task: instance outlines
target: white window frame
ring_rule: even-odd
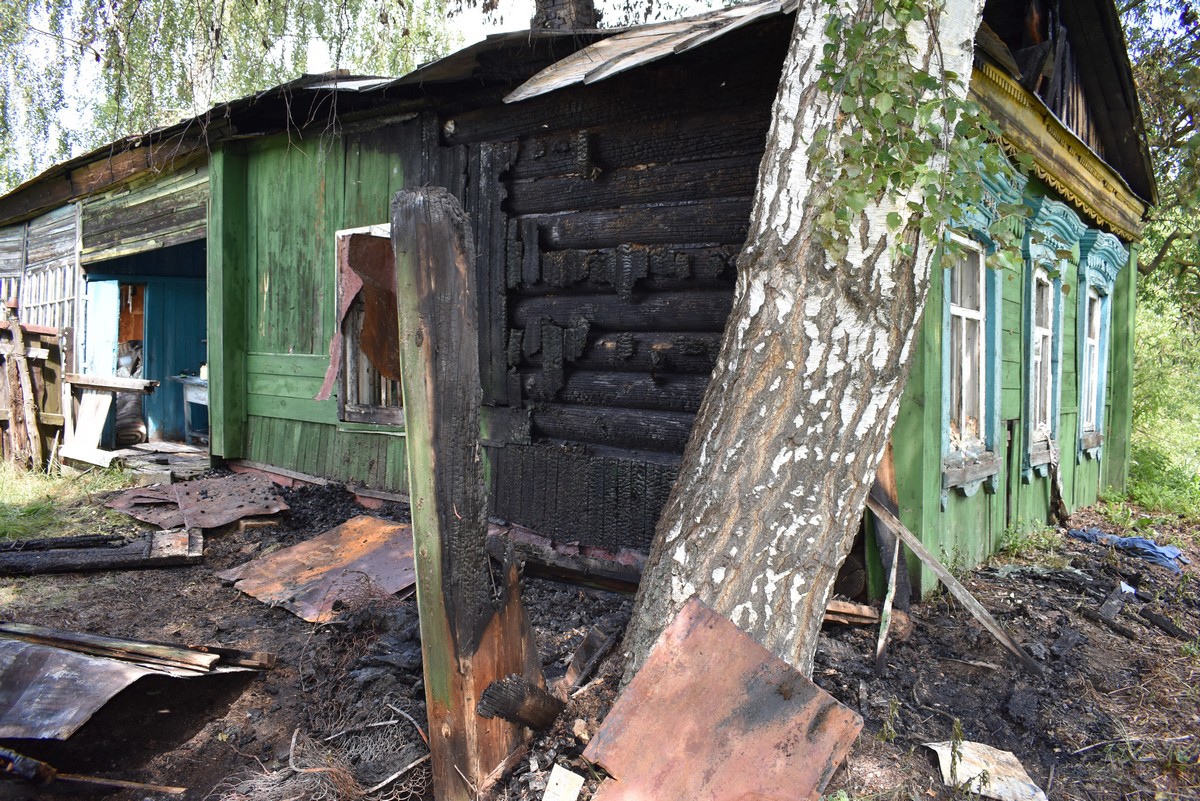
[[[979,454],[987,450],[987,394],[989,387],[987,363],[988,296],[986,259],[983,248],[971,240],[953,235],[954,241],[965,251],[948,270],[949,282],[946,287],[949,299],[949,328],[946,335],[950,338],[949,354],[951,362],[949,372],[950,383],[949,447],[952,452]],[[971,259],[975,260],[975,306],[967,306],[954,302],[955,288],[962,286],[963,266]],[[966,333],[972,329],[975,333],[974,340]],[[973,418],[974,430],[968,431]]]
[[[1104,298],[1094,286],[1088,286],[1085,304],[1084,339],[1080,346],[1084,349],[1081,406],[1080,414],[1082,430],[1086,433],[1093,433],[1097,431],[1099,416],[1099,405],[1102,401],[1100,395],[1102,380],[1100,373],[1102,362],[1102,330],[1105,320],[1105,307]]]
[[[1031,278],[1033,282],[1031,297],[1031,403],[1030,423],[1032,440],[1039,443],[1052,441],[1054,437],[1054,426],[1056,373],[1059,361],[1056,357],[1056,312],[1055,284],[1046,268],[1039,265],[1034,268]]]

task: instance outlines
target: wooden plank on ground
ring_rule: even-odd
[[[968,609],[1005,649],[1017,657],[1023,666],[1037,677],[1044,675],[1041,666],[995,620],[991,615],[948,569],[929,552],[922,543],[898,518],[872,497],[867,498],[867,507],[882,519],[918,557],[925,564],[929,567],[946,586],[954,597]]]
[[[197,563],[203,558],[203,538],[198,530],[189,531],[181,530],[151,532],[132,541],[126,542],[83,546],[67,544],[62,547],[42,547],[25,550],[11,549],[0,552],[0,575],[20,575],[126,569],[171,567]]]

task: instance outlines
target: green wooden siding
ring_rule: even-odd
[[[334,139],[308,140],[280,136],[247,145],[227,144],[214,153],[211,165],[213,200],[209,215],[209,322],[210,338],[210,365],[213,372],[213,452],[376,489],[407,493],[405,440],[399,427],[339,424],[337,398],[315,401],[327,368],[336,310],[335,231],[387,222],[390,198],[407,183],[420,184],[437,177],[420,148],[431,121],[416,118],[406,123]]]
[[[982,488],[969,498],[956,489],[947,491],[943,510],[941,406],[942,402],[942,272],[935,270],[909,380],[893,434],[901,518],[946,564],[967,567],[980,563],[1001,546],[1006,529],[1027,530],[1048,520],[1050,480],[1035,473],[1030,479],[1022,478],[1021,459],[1026,425],[1023,392],[1028,368],[1025,343],[1028,334],[1024,271],[1004,271],[1001,282],[1001,428],[998,439],[1001,468],[994,493]],[[1075,443],[1078,435],[1079,395],[1076,349],[1078,303],[1077,278],[1073,271],[1063,275],[1062,364],[1059,434],[1064,499],[1072,510],[1095,503],[1101,490],[1108,487],[1123,488],[1128,477],[1133,333],[1136,269],[1127,266],[1118,278],[1114,293],[1105,439],[1102,458],[1077,461]],[[912,558],[909,565],[915,586],[926,592],[936,586],[936,578]],[[1044,193],[1044,187],[1030,186],[1031,194]]]

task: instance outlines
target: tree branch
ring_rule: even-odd
[[[1140,275],[1148,275],[1155,271],[1162,263],[1165,259],[1169,250],[1175,241],[1179,238],[1180,234],[1178,230],[1172,232],[1167,237],[1158,251],[1154,259],[1147,265],[1143,265],[1139,264],[1138,270]]]

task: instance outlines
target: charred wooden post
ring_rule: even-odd
[[[542,682],[536,647],[519,596],[515,566],[497,581],[491,574],[486,549],[485,493],[480,452],[480,383],[474,261],[468,221],[457,200],[442,187],[398,192],[392,202],[392,235],[397,274],[396,284],[410,488],[424,672],[436,797],[441,801],[472,798],[484,779],[524,738],[524,728],[504,720],[480,718],[475,711],[485,689],[492,681],[514,673]],[[493,601],[493,584],[503,584],[500,601]]]
[[[485,690],[477,707],[478,714],[487,718],[501,718],[540,731],[549,727],[565,707],[564,701],[554,696],[538,685],[519,675],[514,674],[491,683]]]

